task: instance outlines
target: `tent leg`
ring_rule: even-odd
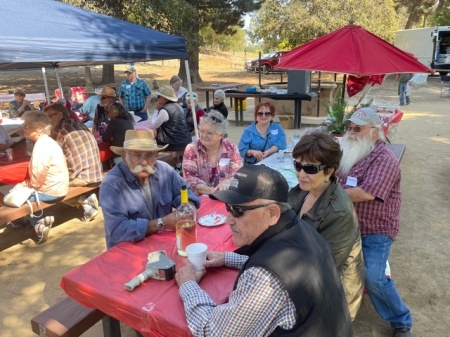
[[[190,72],[188,61],[186,58],[185,62],[186,76],[187,76],[188,88],[191,99],[191,103],[193,119],[195,132],[195,137],[196,135],[197,139],[199,138],[198,133],[198,128],[196,115],[196,111],[195,104],[193,99],[192,90],[192,86]]]
[[[49,105],[50,103],[50,98],[48,86],[47,80],[46,71],[45,67],[42,67],[42,72],[44,81],[45,91],[47,102]]]
[[[62,84],[61,83],[58,71],[58,70],[55,66],[54,70],[55,69],[56,78],[57,80],[57,84],[61,94],[61,98],[63,98]]]

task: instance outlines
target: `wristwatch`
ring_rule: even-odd
[[[157,221],[157,232],[159,233],[163,231],[164,229],[164,222],[163,224],[162,218],[158,218]]]

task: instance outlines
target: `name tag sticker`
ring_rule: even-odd
[[[349,186],[353,187],[357,187],[357,178],[355,177],[348,176],[347,178],[346,185]]]
[[[130,89],[131,87],[131,85],[126,85],[126,89]]]
[[[219,166],[225,166],[229,165],[230,161],[230,158],[220,158],[219,162]]]
[[[272,130],[269,132],[273,135],[278,135],[278,129],[274,129],[276,130]]]

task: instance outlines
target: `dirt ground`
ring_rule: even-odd
[[[404,107],[404,117],[391,138],[394,143],[406,144],[406,151],[401,163],[403,201],[401,213],[401,228],[389,259],[392,275],[405,302],[411,310],[414,321],[413,332],[415,337],[440,337],[449,335],[450,327],[450,273],[450,254],[448,249],[450,214],[450,154],[449,149],[450,97],[440,97],[440,86],[438,78],[430,78],[426,87],[413,91],[411,105]],[[0,308],[0,337],[33,336],[30,326],[30,318],[66,296],[59,284],[62,275],[105,250],[102,215],[87,224],[80,222],[81,210],[62,205],[52,208],[46,213],[55,215],[57,225],[52,230],[48,241],[42,245],[35,245],[33,232],[19,229],[0,228],[0,296],[2,304]],[[234,69],[231,55],[201,55],[201,75],[206,83],[242,82],[251,85],[257,84],[257,76]],[[392,333],[389,325],[380,319],[365,294],[362,307],[354,324],[354,337],[391,337]],[[28,92],[44,92],[39,72],[0,72],[0,94],[18,87],[25,87]],[[148,80],[166,81],[178,71],[176,60],[138,65],[139,75]],[[396,104],[398,99],[392,81],[388,79],[383,85],[374,87],[370,93],[377,101]],[[61,70],[62,83],[72,86],[83,85],[82,69]],[[237,142],[243,129],[230,123],[230,140]],[[101,327],[98,323],[95,327],[83,335],[89,337],[101,336]],[[133,330],[123,326],[122,336],[129,337],[134,336]],[[117,66],[116,79],[118,83],[122,80],[123,67]],[[94,72],[99,78],[100,68],[95,68]],[[288,137],[292,135],[292,130],[287,130]],[[270,81],[277,80],[275,75]]]

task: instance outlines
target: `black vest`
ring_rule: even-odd
[[[241,269],[235,284],[235,289],[242,271],[251,267],[260,267],[269,271],[282,282],[296,308],[297,324],[290,330],[285,330],[278,327],[270,336],[334,337],[352,337],[351,321],[346,300],[337,270],[333,260],[329,246],[313,227],[298,218],[294,211],[290,210],[283,213],[277,224],[269,228],[250,245],[238,248],[235,252],[250,257]]]
[[[181,151],[191,142],[191,138],[186,122],[186,120],[183,109],[176,103],[167,103],[161,108],[166,110],[169,116],[169,120],[161,124],[157,131],[157,142],[162,145],[169,144],[167,151]]]

